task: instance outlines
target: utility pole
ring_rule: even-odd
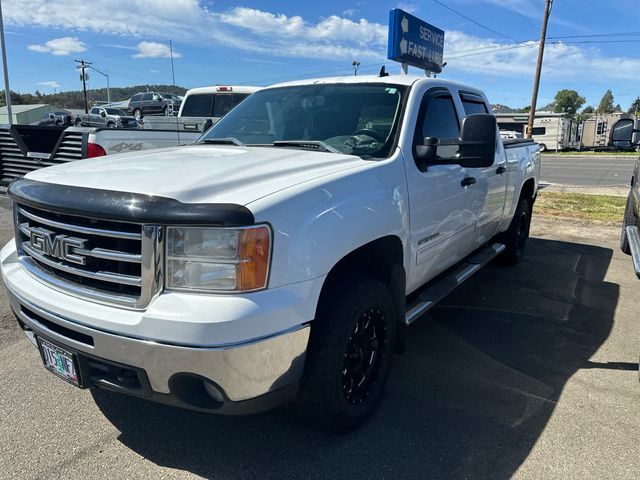
[[[553,0],[545,0],[545,8],[543,18],[537,63],[535,80],[534,81],[533,92],[526,135],[526,138],[532,138],[532,133],[536,110],[543,61],[546,38],[548,19],[552,8]]]
[[[170,56],[171,60],[172,76],[172,85],[175,86],[175,80],[174,63],[172,46],[172,42],[171,40],[169,41],[170,45]]]
[[[81,71],[81,77],[83,84],[84,104],[85,114],[88,114],[88,104],[86,86],[86,69],[90,68],[92,62],[86,62],[83,60],[73,60],[79,64],[77,68]]]
[[[12,115],[11,102],[9,81],[8,72],[6,52],[6,46],[4,30],[2,14],[2,9],[1,0],[0,1],[0,31],[1,43],[2,57],[4,77],[5,95],[7,110],[8,122],[10,126],[13,122]]]
[[[107,85],[107,101],[109,105],[111,103],[110,98],[110,92],[109,75],[103,72],[92,66],[88,67],[105,77],[106,77]]]

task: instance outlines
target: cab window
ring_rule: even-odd
[[[95,108],[95,107],[91,109],[90,113],[93,114],[98,114],[100,113],[99,108]]]
[[[456,155],[458,151],[458,145],[445,145],[449,141],[456,140],[459,138],[460,130],[459,120],[451,94],[447,90],[443,90],[426,94],[421,107],[417,125],[415,141],[417,145],[423,144],[426,137],[434,137],[438,139],[440,143],[438,150],[438,156],[444,158],[450,158]]]

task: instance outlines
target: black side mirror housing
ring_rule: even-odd
[[[461,130],[460,147],[458,155],[458,159],[461,166],[468,168],[480,168],[492,166],[495,160],[497,132],[497,125],[495,116],[487,114],[473,114],[465,117],[463,121]]]
[[[106,113],[103,111],[101,112],[100,113],[101,117],[104,117],[102,118],[106,117]]]
[[[437,149],[440,141],[434,137],[424,137],[424,145],[417,145],[415,148],[415,156],[418,166],[421,171],[425,171],[429,165],[436,164],[438,159],[437,154]]]
[[[635,126],[635,120],[631,118],[624,118],[617,121],[612,127],[611,132],[610,145],[622,149],[630,149],[635,146],[634,139],[634,135],[640,131],[634,128]]]

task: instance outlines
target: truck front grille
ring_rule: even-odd
[[[16,242],[22,264],[33,274],[45,283],[73,294],[100,302],[138,309],[145,307],[160,290],[162,285],[162,231],[160,227],[82,217],[37,209],[25,205],[13,204],[16,228]]]

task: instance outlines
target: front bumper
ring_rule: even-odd
[[[227,414],[253,413],[271,408],[294,397],[302,373],[310,329],[308,324],[258,341],[216,348],[199,348],[170,345],[120,336],[80,325],[36,306],[8,290],[11,308],[28,338],[35,344],[36,335],[47,339],[78,355],[81,373],[86,386],[95,386],[196,410]]]

